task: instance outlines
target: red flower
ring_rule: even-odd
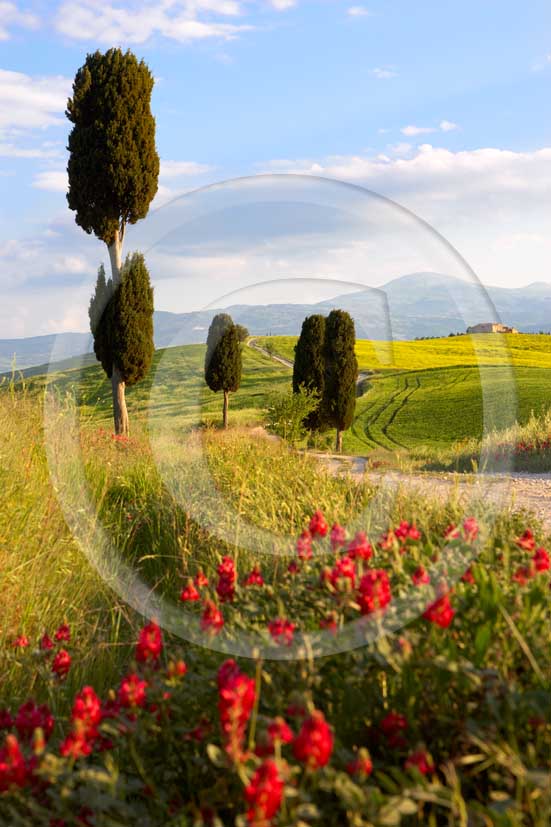
[[[222,602],[232,602],[235,595],[235,586],[236,578],[235,563],[231,557],[225,556],[222,560],[217,569],[219,579],[216,588],[217,593]]]
[[[338,559],[330,574],[330,581],[333,587],[337,588],[340,580],[344,581],[345,584],[347,579],[348,580],[352,589],[355,585],[356,579],[356,570],[354,560],[346,555]]]
[[[331,612],[319,621],[319,628],[328,630],[332,632],[336,632],[338,627],[337,616],[335,612]]]
[[[276,618],[268,623],[268,629],[270,634],[276,643],[289,646],[292,644],[296,625],[286,619]]]
[[[146,690],[148,685],[146,681],[141,679],[137,674],[131,673],[123,678],[120,685],[118,693],[118,699],[122,708],[129,708],[144,707],[146,699]]]
[[[71,656],[66,650],[62,649],[55,654],[52,664],[52,670],[60,679],[64,679],[69,673],[71,665]]]
[[[303,560],[309,560],[312,556],[312,536],[309,530],[305,529],[301,534],[296,543],[296,550],[299,558]]]
[[[346,543],[346,530],[339,523],[335,523],[332,527],[330,535],[331,546],[334,552],[335,551]]]
[[[57,642],[69,642],[71,637],[70,628],[67,624],[64,624],[59,627],[55,633],[54,637]]]
[[[43,651],[48,651],[54,649],[54,644],[52,640],[46,632],[40,640],[39,644],[39,648]]]
[[[60,752],[62,756],[76,759],[90,755],[96,743],[100,737],[98,727],[103,717],[101,703],[93,688],[86,686],[75,698],[71,716],[72,724],[72,730],[62,743],[60,747]]]
[[[195,578],[195,584],[197,588],[207,587],[209,585],[209,581],[205,574],[200,570],[197,574]]]
[[[20,635],[13,641],[12,646],[14,648],[25,648],[29,646],[29,641],[28,637],[24,635]]]
[[[455,610],[452,608],[448,594],[446,593],[428,606],[423,614],[423,618],[431,622],[436,624],[442,628],[447,628],[451,623],[455,614]]]
[[[373,765],[368,750],[364,748],[360,748],[358,754],[354,760],[348,763],[346,768],[348,773],[352,776],[356,775],[363,778],[367,778],[372,773]]]
[[[296,561],[291,561],[288,566],[287,570],[289,574],[293,575],[297,574],[300,570],[300,568]]]
[[[328,531],[328,526],[324,516],[321,510],[317,510],[312,517],[310,521],[309,528],[310,533],[314,537],[325,537]]]
[[[421,533],[414,524],[404,520],[400,524],[394,531],[394,535],[401,543],[405,543],[409,539],[415,541],[421,539]]]
[[[391,597],[390,583],[387,573],[383,570],[369,570],[362,578],[360,582],[358,600],[362,614],[369,614],[379,609],[383,611],[390,601]]]
[[[296,737],[293,744],[293,750],[295,758],[306,765],[309,769],[314,770],[325,766],[329,761],[333,748],[333,734],[321,711],[315,710],[309,717],[304,720],[299,733]]]
[[[6,736],[4,748],[0,749],[0,793],[7,791],[13,786],[24,787],[27,780],[27,767],[17,739],[14,735],[10,734]]]
[[[247,820],[252,827],[269,827],[280,809],[283,793],[284,783],[279,775],[276,763],[270,759],[266,759],[255,772],[250,783],[245,789],[245,798],[250,806],[247,812]]]
[[[470,566],[463,574],[461,578],[462,581],[466,583],[473,584],[475,583],[475,579]]]
[[[389,530],[383,535],[379,543],[381,549],[385,550],[389,550],[398,544],[398,540],[393,530]]]
[[[551,562],[549,556],[547,552],[544,548],[540,547],[535,552],[532,558],[533,563],[537,572],[548,571],[551,567]]]
[[[29,700],[20,707],[15,718],[15,726],[21,738],[30,741],[36,729],[41,728],[47,740],[50,736],[54,727],[54,719],[47,704],[37,706],[33,700]]]
[[[381,721],[379,725],[391,748],[403,747],[406,743],[404,736],[405,731],[408,729],[408,722],[405,716],[395,711],[390,711]]]
[[[231,659],[223,663],[218,672],[219,701],[218,706],[224,747],[229,757],[236,762],[241,760],[245,757],[244,746],[246,728],[253,709],[256,695],[254,679],[241,672],[235,661]]]
[[[183,660],[179,660],[175,662],[171,661],[168,666],[167,672],[169,679],[179,677],[183,677],[187,672],[187,665]]]
[[[534,569],[532,565],[528,566],[524,566],[517,568],[516,572],[513,574],[512,579],[520,585],[524,585],[533,577],[535,573]]]
[[[360,559],[369,560],[373,555],[373,549],[364,532],[358,532],[355,536],[349,543],[346,550],[348,556],[353,559]]]
[[[257,744],[255,751],[258,756],[261,757],[274,754],[274,749],[276,742],[283,744],[287,744],[293,742],[293,732],[282,717],[277,717],[268,725],[261,743]]]
[[[421,564],[415,571],[412,575],[412,581],[415,585],[419,585],[426,584],[430,583],[430,577],[428,573]]]
[[[201,627],[202,631],[206,631],[212,634],[218,634],[224,625],[224,619],[222,614],[214,602],[209,600],[204,603],[204,610],[201,619]]]
[[[455,524],[450,524],[444,533],[444,539],[447,541],[453,540],[459,538],[459,530]]]
[[[463,525],[464,536],[467,542],[472,542],[477,538],[479,531],[479,527],[477,522],[474,517],[470,517],[464,520]]]
[[[534,550],[536,545],[534,535],[530,529],[526,529],[524,533],[519,537],[515,539],[516,545],[523,550],[530,551]]]
[[[255,585],[260,586],[264,586],[264,579],[262,575],[258,566],[255,566],[246,578],[245,583],[246,586],[253,586]]]
[[[191,579],[190,579],[187,586],[183,589],[180,595],[180,600],[183,602],[189,602],[196,601],[200,600],[200,594],[196,587]]]
[[[148,625],[144,626],[140,632],[139,638],[136,647],[136,660],[140,663],[148,663],[157,664],[163,649],[163,641],[161,629],[153,620]]]
[[[435,768],[431,756],[422,748],[411,753],[408,756],[404,764],[405,770],[416,768],[424,775],[434,772]]]

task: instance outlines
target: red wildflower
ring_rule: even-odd
[[[297,574],[300,570],[300,568],[296,561],[291,561],[288,566],[287,570],[289,574],[293,575]]]
[[[520,548],[527,551],[533,551],[536,545],[534,535],[530,529],[526,529],[524,533],[519,537],[515,539],[516,545]]]
[[[224,619],[222,614],[214,602],[209,600],[204,603],[204,610],[201,619],[201,627],[202,631],[207,631],[213,634],[218,634],[224,625]]]
[[[333,748],[333,734],[321,711],[315,710],[303,723],[300,730],[293,743],[293,751],[296,759],[305,764],[309,769],[314,770],[325,766],[329,761]]]
[[[236,576],[235,563],[231,557],[225,556],[219,565],[217,571],[219,578],[216,588],[217,593],[222,602],[232,602],[235,595],[235,588]]]
[[[428,573],[421,564],[414,572],[412,575],[412,581],[415,585],[419,585],[426,584],[430,583],[430,577]]]
[[[466,583],[473,584],[475,583],[475,579],[470,566],[463,574],[461,578],[462,581]]]
[[[28,637],[24,635],[20,635],[13,641],[12,646],[14,648],[25,648],[29,646],[29,641]]]
[[[405,543],[408,539],[416,541],[420,539],[421,533],[413,523],[404,520],[400,522],[400,524],[394,531],[394,535],[401,543]]]
[[[54,644],[52,640],[46,632],[39,642],[39,648],[43,651],[48,651],[54,649]]]
[[[408,721],[404,715],[393,710],[388,713],[381,721],[379,725],[391,748],[403,747],[406,743],[404,736],[405,731],[408,729]]]
[[[161,629],[154,621],[152,621],[141,629],[136,648],[136,660],[140,663],[148,663],[157,664],[163,649],[163,641]]]
[[[373,549],[364,532],[358,532],[355,536],[349,543],[346,550],[348,556],[353,559],[360,559],[369,560],[373,555]]]
[[[0,793],[8,790],[13,786],[23,788],[27,780],[27,767],[17,739],[13,734],[7,734],[4,747],[0,751]]]
[[[532,565],[528,566],[518,567],[515,573],[513,574],[512,579],[520,585],[526,585],[529,579],[533,577],[535,573],[534,569]]]
[[[195,584],[197,588],[207,587],[209,585],[209,581],[205,574],[200,570],[197,574],[195,578]]]
[[[59,627],[55,633],[54,637],[57,642],[69,642],[71,637],[70,628],[67,624],[64,624]]]
[[[547,551],[542,547],[537,548],[532,558],[533,563],[537,572],[541,572],[549,570],[551,567],[551,562]]]
[[[398,540],[393,530],[391,529],[384,534],[379,542],[381,549],[386,550],[390,550],[398,544]]]
[[[474,517],[470,517],[464,520],[463,525],[464,536],[467,542],[472,542],[477,538],[479,531],[479,527],[477,522]]]
[[[231,760],[240,761],[244,758],[244,750],[245,732],[255,701],[255,683],[253,679],[241,672],[235,661],[230,659],[222,664],[218,672],[219,701],[218,706],[224,747]]]
[[[72,721],[72,730],[62,743],[60,747],[60,752],[62,756],[76,759],[90,755],[96,742],[100,738],[98,727],[103,717],[101,703],[93,688],[86,686],[76,697],[73,705],[71,717]]]
[[[328,630],[332,632],[336,632],[338,627],[337,616],[335,612],[331,612],[323,618],[319,620],[319,628],[322,629]]]
[[[355,585],[356,579],[356,570],[354,560],[350,557],[346,555],[338,559],[330,574],[330,581],[335,588],[337,588],[340,580],[346,583],[347,579],[352,589]]]
[[[289,646],[292,644],[296,625],[286,619],[276,618],[268,623],[268,629],[270,634],[276,643]]]
[[[445,541],[453,540],[459,538],[459,530],[455,524],[450,524],[447,528],[444,533],[444,537]]]
[[[354,760],[348,763],[346,768],[348,773],[353,776],[358,776],[366,779],[372,772],[373,766],[370,755],[367,749],[361,748]]]
[[[246,578],[244,582],[246,586],[264,586],[264,579],[262,575],[258,566],[255,566]]]
[[[71,655],[64,649],[57,652],[52,662],[52,670],[60,679],[64,679],[69,673],[71,665]]]
[[[379,609],[382,610],[387,606],[391,599],[390,583],[387,573],[383,570],[369,570],[361,579],[359,587],[358,602],[360,605],[361,613],[365,615],[373,612]]]
[[[54,727],[54,719],[48,706],[44,704],[39,706],[35,704],[34,700],[29,700],[20,707],[14,721],[18,733],[21,738],[30,741],[36,729],[41,728],[47,740],[50,736]]]
[[[200,600],[200,594],[196,587],[191,579],[190,579],[187,586],[183,589],[180,595],[180,600],[183,602],[191,602]]]
[[[179,677],[183,677],[187,672],[187,667],[186,663],[182,660],[175,661],[177,662],[171,661],[168,666],[167,673],[169,679]]]
[[[310,533],[314,537],[325,537],[328,531],[328,526],[324,516],[321,510],[317,510],[312,517],[310,521],[309,528]]]
[[[252,827],[269,827],[280,809],[283,793],[284,783],[279,774],[276,763],[270,759],[266,759],[255,772],[250,783],[245,789],[245,798],[250,806],[247,812],[247,820]]]
[[[431,622],[436,624],[442,628],[447,628],[451,623],[455,614],[455,610],[452,608],[448,594],[445,594],[429,605],[423,614],[423,618]]]
[[[424,775],[434,772],[435,768],[430,754],[424,749],[419,749],[409,754],[404,764],[405,770],[416,768]]]
[[[121,707],[127,708],[144,707],[146,699],[146,690],[148,685],[146,681],[141,679],[137,674],[131,673],[122,679],[118,692],[118,699]]]
[[[296,550],[299,558],[303,560],[309,560],[312,556],[312,536],[309,530],[305,529],[301,534],[296,543]]]
[[[269,724],[255,750],[256,754],[260,757],[274,754],[274,748],[277,741],[280,744],[287,744],[293,742],[293,732],[282,717],[277,717]]]
[[[330,535],[331,546],[334,552],[335,551],[346,543],[346,529],[336,522],[332,527]]]

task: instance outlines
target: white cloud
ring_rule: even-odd
[[[390,79],[398,76],[397,72],[394,68],[388,67],[376,67],[370,71],[370,74],[379,79]]]
[[[30,148],[25,148],[16,144],[5,142],[0,142],[0,157],[9,158],[45,159],[57,158],[60,154],[59,150],[48,147],[44,142],[40,147]]]
[[[269,4],[278,11],[284,11],[290,9],[296,5],[296,0],[269,0]]]
[[[7,0],[0,0],[0,41],[7,40],[10,38],[10,26],[34,29],[39,26],[39,20],[34,14],[19,9],[16,4]]]
[[[66,193],[68,189],[68,181],[67,172],[63,170],[45,170],[37,173],[33,180],[33,188],[54,192],[61,192]]]
[[[432,127],[421,127],[413,125],[408,125],[400,130],[404,135],[412,137],[417,136],[423,134],[428,134],[436,132],[436,128]]]
[[[110,3],[99,4],[96,0],[67,0],[61,4],[56,17],[56,28],[63,34],[73,39],[94,41],[111,45],[120,43],[131,44],[140,44],[157,35],[183,43],[214,38],[229,40],[235,38],[239,33],[252,29],[250,25],[224,22],[212,19],[213,14],[228,19],[242,14],[242,4],[233,0],[165,0],[160,3],[153,0],[135,0],[123,6]]]
[[[161,160],[160,171],[160,177],[164,179],[181,177],[186,176],[196,176],[205,174],[214,168],[210,165],[189,161]]]
[[[442,120],[440,123],[440,129],[444,132],[448,132],[456,130],[459,128],[457,124],[453,122],[446,120]]]
[[[71,79],[61,76],[32,76],[22,73],[0,69],[0,131],[16,133],[21,130],[40,129],[65,123],[64,112],[67,100],[71,90]]]
[[[371,12],[367,8],[363,6],[356,5],[348,8],[347,11],[348,16],[353,17],[364,17],[371,16]]]
[[[399,142],[392,145],[388,145],[387,149],[394,155],[398,157],[403,157],[407,156],[411,154],[413,150],[412,144],[405,142]]]

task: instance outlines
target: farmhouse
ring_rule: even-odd
[[[492,333],[507,333],[516,334],[519,332],[516,328],[507,326],[500,323],[480,323],[467,328],[467,334]]]

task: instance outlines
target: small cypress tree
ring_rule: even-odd
[[[340,310],[333,310],[326,319],[324,352],[325,360],[325,383],[323,403],[323,415],[327,424],[336,428],[336,451],[340,453],[342,449],[342,433],[353,423],[356,401],[356,384],[358,373],[358,365],[355,353],[355,329],[353,320],[347,312]]]
[[[222,390],[224,394],[223,411],[223,427],[227,429],[228,421],[228,413],[229,393],[237,391],[240,387],[242,370],[242,356],[238,329],[228,314],[223,313],[215,316],[210,326],[207,338],[207,347],[205,361],[205,380],[210,389],[216,392]]]
[[[151,112],[150,103],[154,80],[149,68],[131,52],[113,48],[104,53],[98,51],[87,55],[85,63],[76,73],[72,96],[68,101],[66,115],[73,125],[68,140],[69,159],[68,164],[69,189],[67,199],[70,209],[74,210],[76,223],[88,233],[93,233],[107,245],[112,269],[112,290],[116,289],[121,278],[123,241],[126,227],[145,217],[158,186],[159,160],[155,144],[155,120]],[[111,377],[116,433],[125,433],[128,425],[125,401],[125,381],[115,363],[105,369]],[[118,339],[129,340],[122,332]],[[120,407],[123,411],[119,417],[115,414]]]
[[[300,336],[295,347],[295,355],[293,369],[293,393],[298,393],[302,385],[307,391],[316,392],[322,400],[324,394],[325,374],[324,342],[326,321],[323,315],[312,315],[304,319]],[[304,423],[309,430],[320,430],[323,424],[321,407],[319,407],[308,415]]]
[[[108,377],[112,378],[113,371],[117,370],[121,378],[122,400],[120,395],[113,395],[114,413],[117,433],[128,434],[128,421],[124,396],[124,388],[140,381],[149,372],[154,352],[153,327],[153,292],[148,271],[142,254],[135,253],[128,256],[120,272],[120,279],[115,289],[111,279],[106,282],[103,264],[99,269],[95,292],[90,303],[89,313],[91,330],[94,337],[94,351]]]

